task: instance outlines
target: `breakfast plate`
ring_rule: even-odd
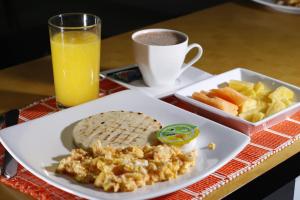
[[[287,117],[291,115],[297,111],[300,107],[300,88],[273,78],[242,68],[236,68],[234,69],[212,77],[189,86],[182,89],[176,92],[175,96],[182,100],[200,108],[203,111],[198,113],[205,114],[205,117],[211,118],[219,122],[249,135],[252,133],[260,131],[265,128],[267,128],[282,121]],[[227,84],[232,79],[240,81],[248,81],[253,83],[260,82],[265,84],[269,89],[273,90],[278,87],[283,86],[289,89],[295,93],[295,102],[288,107],[276,113],[266,117],[256,122],[251,122],[218,109],[196,100],[192,98],[192,94],[197,91],[207,91],[211,89],[219,88]]]
[[[300,7],[291,6],[283,5],[278,4],[273,1],[275,0],[251,0],[253,1],[260,4],[270,8],[277,11],[289,13],[296,14],[300,14]]]
[[[249,137],[239,132],[169,104],[159,100],[150,97],[137,91],[130,90],[126,90],[74,107],[11,127],[0,130],[0,138],[1,142],[17,161],[33,174],[58,188],[87,199],[109,199],[114,200],[119,199],[128,200],[152,198],[166,194],[187,186],[200,180],[221,167],[236,156],[250,141]],[[77,121],[100,112],[112,111],[115,110],[125,110],[137,112],[142,112],[156,119],[161,122],[163,126],[176,123],[190,123],[198,126],[200,130],[200,134],[197,148],[199,152],[197,157],[196,164],[190,171],[176,179],[140,188],[133,192],[123,192],[117,193],[105,192],[99,188],[95,188],[91,185],[80,184],[64,176],[56,174],[53,170],[53,165],[64,156],[70,153],[70,149],[74,148],[71,135],[71,130],[70,125]],[[207,145],[212,142],[216,144],[216,150],[208,150]]]
[[[208,78],[212,76],[212,75],[204,71],[192,66],[188,68],[185,72],[183,72],[177,80],[176,79],[175,85],[160,87],[151,87],[147,86],[141,78],[128,83],[119,80],[109,75],[116,72],[137,68],[137,65],[129,65],[129,66],[108,70],[101,72],[102,76],[111,80],[130,89],[139,91],[144,93],[152,97],[157,98],[162,98],[172,94],[176,91],[182,88],[197,82]]]

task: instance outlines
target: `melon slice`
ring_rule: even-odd
[[[201,102],[209,105],[224,111],[225,112],[236,116],[238,113],[238,106],[229,102],[218,97],[209,97],[206,93],[202,91],[203,92],[194,92],[192,96],[192,98]]]
[[[215,96],[221,98],[234,104],[240,107],[244,102],[248,100],[248,98],[242,94],[233,89],[229,87],[223,87],[225,88],[214,89],[213,88],[209,94],[209,96]]]

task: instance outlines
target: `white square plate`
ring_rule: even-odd
[[[288,116],[297,111],[300,106],[299,99],[300,101],[300,89],[297,87],[292,85],[255,72],[245,69],[241,68],[237,68],[199,82],[189,86],[176,92],[175,96],[182,100],[190,103],[200,108],[205,111],[209,113],[205,113],[206,117],[212,118],[217,121],[229,126],[244,133],[248,134],[256,132],[261,130],[264,128],[269,127],[283,120]],[[265,118],[257,122],[253,123],[245,120],[237,116],[234,116],[223,111],[208,105],[200,102],[191,98],[193,92],[202,90],[207,91],[211,89],[218,88],[233,79],[236,80],[240,80],[252,82],[256,82],[260,81],[265,84],[271,89],[275,89],[280,86],[284,86],[290,89],[295,92],[296,98],[295,103],[287,108],[275,114]]]
[[[157,98],[162,98],[170,95],[176,93],[174,92],[182,88],[190,85],[197,82],[208,78],[212,76],[212,75],[204,71],[192,66],[190,67],[179,76],[174,85],[159,87],[150,87],[146,85],[145,84],[143,80],[138,80],[127,83],[118,80],[111,77],[107,76],[107,74],[121,70],[129,69],[133,67],[136,67],[136,65],[130,65],[130,66],[114,69],[101,72],[101,75],[125,87],[130,89],[139,91],[144,93],[152,97]]]
[[[136,91],[130,90],[125,90],[79,106],[74,107],[37,119],[1,130],[0,135],[1,142],[5,147],[13,156],[19,162],[32,173],[47,182],[63,190],[88,199],[117,199],[128,200],[152,198],[172,192],[196,182],[213,172],[229,161],[241,151],[249,142],[249,137],[236,131],[191,113],[159,100],[155,99]],[[58,157],[64,155],[69,154],[72,147],[72,141],[70,129],[70,124],[87,117],[98,113],[113,110],[125,110],[142,112],[155,118],[165,125],[176,123],[192,123],[200,127],[199,146],[199,155],[195,166],[187,173],[179,177],[175,180],[163,182],[141,188],[134,192],[110,193],[105,192],[98,188],[95,188],[91,185],[86,185],[77,183],[64,176],[57,175],[46,168],[57,162]],[[210,142],[216,143],[216,149],[213,151],[206,148]]]
[[[275,10],[278,11],[283,12],[296,14],[300,14],[300,8],[295,6],[290,6],[277,4],[274,0],[251,0],[253,1],[260,4]]]

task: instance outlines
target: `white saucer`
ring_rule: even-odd
[[[129,69],[137,65],[131,65],[125,67],[109,70],[108,70],[101,72],[102,76],[120,84],[130,89],[140,91],[152,97],[157,98],[162,98],[170,95],[175,93],[178,90],[185,87],[197,82],[204,80],[212,76],[212,75],[204,71],[192,66],[192,67],[188,68],[176,81],[175,85],[168,86],[162,87],[152,87],[146,86],[143,80],[139,80],[133,81],[129,83],[122,82],[113,78],[107,76],[107,74],[125,69]]]

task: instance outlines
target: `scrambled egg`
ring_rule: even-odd
[[[61,160],[56,170],[59,173],[70,175],[75,178],[78,182],[85,183],[92,183],[97,187],[103,188],[104,191],[121,192],[133,191],[140,187],[158,182],[174,179],[179,175],[183,174],[188,171],[188,169],[195,165],[196,152],[182,153],[178,148],[166,145],[135,147],[132,146],[124,148],[102,147],[100,141],[92,146],[92,151],[88,152],[82,149],[76,149],[72,150],[71,155]]]

